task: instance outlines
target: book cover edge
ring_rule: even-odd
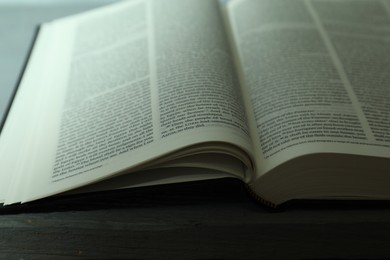
[[[26,57],[24,60],[21,71],[20,72],[16,83],[11,94],[7,104],[5,110],[3,117],[0,122],[0,136],[7,119],[12,106],[13,102],[15,99],[18,90],[30,59],[33,50],[41,27],[41,25],[39,25],[35,28],[34,32],[30,45],[28,49]]]

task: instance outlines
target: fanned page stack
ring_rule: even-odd
[[[134,0],[120,2],[84,13],[42,24],[27,65],[0,137],[0,202],[4,205],[23,203],[58,194],[96,191],[229,177],[241,179],[258,199],[272,207],[292,199],[390,199],[390,0],[233,0],[229,2],[189,0]]]

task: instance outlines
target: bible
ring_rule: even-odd
[[[298,199],[352,199],[389,200],[390,194],[390,0],[242,0],[220,1],[177,0],[156,1],[150,0],[129,0],[116,3],[42,24],[35,40],[34,45],[0,135],[0,202],[3,206],[29,202],[52,196],[222,178],[242,179],[254,196],[264,204],[275,207],[287,201]]]

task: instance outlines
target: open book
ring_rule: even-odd
[[[390,0],[237,0],[229,1],[167,0],[161,1],[133,0],[120,2],[94,10],[41,25],[35,44],[0,137],[0,202],[4,205],[26,202],[62,193],[85,192],[228,177],[242,179],[257,198],[269,205],[275,206],[292,199],[390,199]]]

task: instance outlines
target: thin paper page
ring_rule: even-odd
[[[250,93],[255,118],[257,123],[258,145],[264,159],[269,159],[261,163],[269,169],[285,160],[304,154],[316,152],[335,152],[390,156],[390,117],[389,110],[390,94],[388,86],[390,48],[388,42],[390,21],[386,1],[303,1],[278,1],[260,0],[258,1],[234,1],[229,7],[229,14],[244,73],[245,83]]]
[[[55,156],[49,164],[39,158],[34,165],[25,198],[27,200],[49,195],[87,184],[120,172],[132,166],[149,165],[156,158],[189,145],[210,142],[224,142],[232,144],[250,153],[251,145],[247,132],[246,122],[231,60],[219,14],[217,2],[205,1],[164,1],[154,5],[147,0],[126,2],[82,16],[62,20],[53,24],[61,32],[61,26],[69,29],[68,39],[74,43],[62,47],[69,51],[69,62],[58,65],[66,67],[67,73],[65,100],[60,114],[61,121],[50,129],[52,139],[45,138],[43,130],[40,142],[52,143],[51,150]],[[186,15],[178,15],[186,10],[192,10]],[[45,108],[50,110],[50,97]],[[42,122],[50,115],[43,113]]]
[[[0,143],[0,163],[1,167],[0,174],[0,201],[3,202],[10,192],[16,196],[20,189],[16,188],[20,183],[25,181],[26,176],[25,171],[29,166],[26,159],[32,160],[31,156],[34,137],[36,133],[39,115],[39,106],[45,87],[40,71],[45,70],[43,65],[50,54],[48,45],[52,39],[52,35],[50,30],[46,25],[39,30],[44,30],[46,34],[38,36],[35,43],[41,47],[35,48],[31,55],[29,64],[26,69],[25,76],[21,82],[16,96],[1,134]],[[29,84],[29,82],[35,82],[37,85]],[[40,153],[45,153],[41,148]]]

